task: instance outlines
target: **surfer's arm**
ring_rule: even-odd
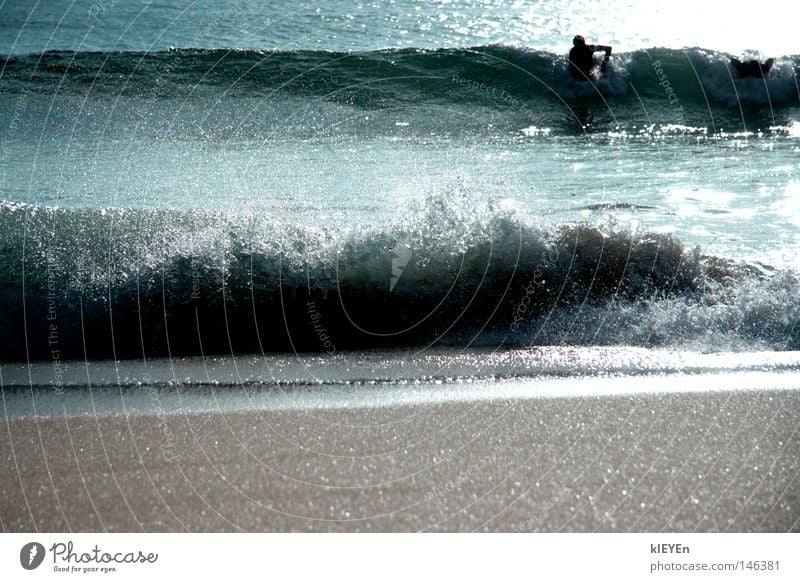
[[[610,57],[612,51],[612,47],[611,46],[603,45],[593,45],[593,50],[596,51],[604,51],[605,53],[605,58],[607,61]]]
[[[595,45],[595,51],[605,51],[605,56],[601,64],[600,71],[602,73],[606,73],[608,64],[610,59],[612,48],[611,46],[601,45]]]

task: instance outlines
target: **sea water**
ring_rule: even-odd
[[[51,372],[70,359],[106,360],[234,355],[317,354],[350,374],[324,373],[343,381],[364,376],[357,365],[369,350],[437,351],[437,369],[460,365],[455,354],[522,353],[536,347],[568,346],[593,356],[597,347],[646,349],[656,358],[746,351],[772,363],[775,353],[800,349],[800,102],[798,60],[787,14],[760,27],[728,8],[673,2],[654,8],[622,1],[595,6],[580,2],[422,1],[241,4],[233,1],[178,3],[95,1],[0,6],[0,360],[33,362]],[[610,71],[596,83],[574,81],[564,71],[573,34],[614,47]],[[731,56],[776,57],[768,79],[738,79],[728,64]],[[390,355],[391,369],[399,374],[406,356]],[[796,359],[777,367],[796,371]],[[528,362],[530,373],[550,373]],[[570,373],[568,357],[557,373]]]

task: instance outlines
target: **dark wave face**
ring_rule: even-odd
[[[118,358],[282,351],[340,351],[352,348],[447,345],[577,345],[702,346],[706,349],[800,349],[800,285],[794,274],[700,255],[699,249],[687,249],[673,236],[604,231],[577,223],[544,228],[506,211],[453,223],[458,209],[427,207],[416,228],[392,230],[376,227],[353,234],[300,226],[257,215],[205,211],[107,210],[69,210],[4,204],[0,209],[0,350],[3,361],[58,358]]]
[[[566,56],[503,46],[486,46],[454,49],[400,49],[353,53],[318,51],[269,52],[240,50],[176,49],[166,52],[135,53],[49,52],[40,55],[6,56],[0,82],[4,94],[72,95],[104,99],[127,97],[186,100],[208,98],[254,97],[268,101],[299,98],[305,101],[311,116],[320,105],[337,104],[364,110],[427,109],[439,115],[452,114],[452,123],[468,123],[477,116],[485,123],[493,121],[491,111],[516,124],[527,120],[550,127],[587,128],[582,109],[586,100],[606,102],[613,121],[625,125],[669,123],[716,129],[735,127],[755,116],[769,114],[762,125],[778,125],[800,105],[797,82],[798,56],[779,57],[767,79],[738,78],[730,62],[730,55],[702,49],[673,50],[654,49],[614,55],[610,73],[595,84],[576,81],[566,73]]]

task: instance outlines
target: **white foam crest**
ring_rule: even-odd
[[[792,63],[788,62],[777,61],[766,78],[739,78],[726,56],[716,53],[713,57],[707,56],[708,65],[701,75],[701,82],[707,94],[714,99],[730,106],[752,103],[761,104],[777,104],[799,99],[798,90]]]

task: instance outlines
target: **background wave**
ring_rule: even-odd
[[[582,96],[597,93],[588,84],[575,82],[565,73],[566,55],[497,45],[447,49],[398,49],[363,52],[303,51],[265,51],[214,49],[175,49],[163,52],[95,52],[51,51],[39,54],[5,56],[1,79],[5,91],[31,91],[88,94],[126,94],[160,96],[186,96],[209,88],[225,91],[225,95],[264,95],[272,91],[346,102],[367,107],[388,106],[417,99],[450,101],[457,103],[481,100],[502,108],[510,103],[499,96],[501,91],[518,100]],[[800,66],[800,56],[781,56],[767,80],[736,79],[728,66],[729,54],[699,48],[680,50],[657,48],[613,55],[614,69],[607,82],[598,84],[602,93],[635,100],[637,95],[625,87],[633,83],[639,96],[664,99],[664,80],[654,69],[660,69],[682,102],[707,106],[706,95],[713,104],[726,104],[730,99],[798,105],[797,71]],[[478,83],[475,89],[452,82],[454,77]]]
[[[52,51],[41,54],[5,57],[0,77],[4,106],[14,113],[0,121],[0,132],[18,116],[17,125],[35,129],[47,118],[49,126],[41,128],[43,135],[88,130],[98,133],[112,127],[117,135],[134,124],[138,132],[151,130],[161,138],[172,133],[220,132],[228,137],[273,135],[302,136],[349,132],[365,135],[416,135],[420,140],[432,131],[440,135],[489,131],[518,134],[524,127],[569,135],[622,130],[633,136],[647,127],[664,135],[691,136],[746,131],[766,132],[795,124],[800,99],[797,78],[800,56],[780,57],[768,79],[738,79],[731,73],[728,54],[702,49],[653,49],[614,55],[612,72],[596,84],[574,81],[566,72],[566,55],[495,45],[453,49],[397,49],[365,52],[299,51],[280,52],[216,49],[175,49],[163,52],[86,52]]]

